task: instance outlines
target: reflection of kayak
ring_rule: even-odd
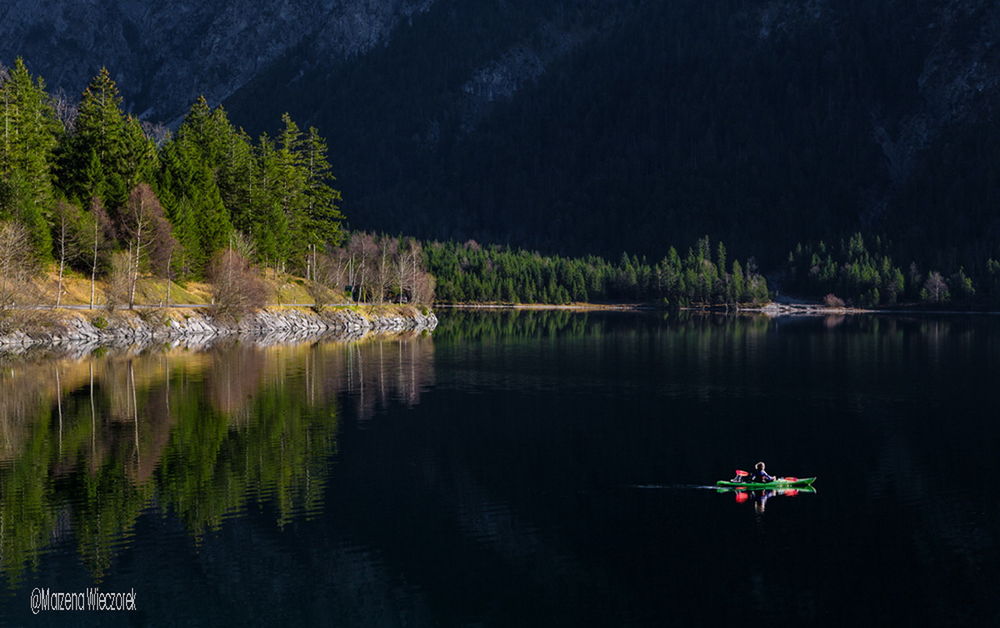
[[[802,489],[806,487],[810,487],[816,479],[815,477],[807,478],[790,478],[779,478],[772,482],[761,483],[747,482],[735,482],[727,480],[723,480],[717,481],[716,486],[724,487],[741,490],[796,488]]]
[[[803,486],[776,488],[762,488],[744,487],[740,488],[732,487],[721,487],[717,488],[717,493],[737,493],[746,495],[748,491],[770,491],[777,495],[782,495],[793,496],[799,494],[813,494],[817,493],[816,488],[810,485],[803,485]]]

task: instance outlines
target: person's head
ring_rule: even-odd
[[[759,471],[763,471],[765,468],[765,463],[763,461],[756,463],[755,468],[755,469]]]

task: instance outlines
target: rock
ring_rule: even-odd
[[[30,332],[19,330],[0,336],[0,351],[13,352],[33,347],[58,346],[74,351],[104,346],[143,345],[158,342],[167,342],[190,346],[203,346],[217,339],[228,337],[245,337],[264,344],[273,344],[322,337],[349,339],[359,338],[368,333],[393,333],[405,331],[433,330],[439,322],[433,313],[405,315],[373,316],[370,320],[356,311],[346,310],[328,310],[322,313],[294,310],[262,310],[233,325],[212,319],[208,314],[195,313],[182,320],[168,320],[162,323],[150,323],[134,312],[123,312],[114,314],[104,327],[99,329],[83,316],[71,314],[54,329]]]

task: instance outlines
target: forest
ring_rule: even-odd
[[[682,258],[674,247],[670,247],[665,257],[654,263],[642,258],[623,254],[618,263],[611,263],[600,257],[573,258],[557,256],[542,256],[537,253],[498,246],[483,246],[473,241],[463,243],[433,243],[425,247],[428,269],[437,278],[436,293],[440,301],[458,303],[469,302],[516,303],[646,302],[669,308],[765,302],[769,296],[767,285],[752,259],[742,263],[734,258],[730,264],[725,245],[720,241],[714,248],[708,236],[701,238]]]
[[[798,241],[839,256],[839,242],[860,231],[871,247],[877,238],[909,284],[904,299],[918,299],[924,285],[909,287],[910,264],[937,271],[945,282],[964,272],[982,299],[991,280],[990,261],[1000,259],[1000,226],[995,193],[1000,187],[1000,127],[995,122],[996,55],[988,52],[997,26],[988,2],[943,3],[923,0],[870,0],[863,2],[634,1],[615,2],[443,1],[403,25],[389,43],[345,64],[294,73],[304,59],[295,55],[225,104],[251,128],[266,129],[285,107],[337,137],[336,167],[353,207],[353,226],[443,240],[493,242],[550,254],[618,259],[623,251],[656,260],[665,253],[664,238],[684,248],[706,233],[724,241],[735,258],[754,256],[769,277],[786,267],[788,252]],[[545,71],[488,102],[475,101],[465,90],[470,79],[512,50],[536,51]],[[533,30],[538,23],[555,24],[567,46],[565,54],[546,56],[547,39]],[[840,299],[871,302],[873,294],[840,294]],[[890,303],[883,285],[877,302]],[[949,285],[952,302],[963,291]],[[816,287],[821,298],[835,286]]]
[[[304,277],[318,299],[335,299],[346,288],[354,299],[430,302],[433,282],[425,274],[418,244],[410,240],[357,234],[348,239],[324,140],[316,128],[300,129],[287,113],[281,119],[281,130],[273,137],[265,133],[254,139],[231,123],[223,107],[211,108],[203,97],[195,101],[176,132],[143,122],[123,111],[120,93],[107,68],[93,78],[77,104],[47,93],[43,78],[32,76],[22,58],[11,69],[0,68],[0,269],[0,308],[38,304],[30,280],[55,265],[59,283],[54,305],[59,306],[65,272],[72,270],[92,278],[91,306],[94,302],[93,282],[99,275],[108,286],[105,306],[135,305],[137,284],[144,275],[170,280],[208,279],[216,286],[216,299],[226,298],[242,309],[262,305],[265,297],[260,277],[266,271]],[[224,276],[230,285],[219,285]]]
[[[856,233],[846,240],[842,240],[836,245],[829,245],[822,241],[814,244],[798,244],[789,254],[783,285],[788,294],[822,296],[827,304],[833,306],[851,305],[865,307],[917,304],[936,306],[947,303],[954,303],[964,306],[994,307],[1000,303],[1000,262],[989,257],[978,282],[974,282],[962,266],[946,275],[936,270],[923,270],[915,261],[902,268],[898,267],[890,254],[891,246],[878,237],[866,241],[862,234]]]
[[[451,241],[420,241],[415,238],[347,230],[325,140],[314,126],[303,131],[288,114],[281,115],[279,131],[254,138],[232,122],[223,106],[212,108],[203,97],[195,101],[175,132],[125,113],[118,88],[106,68],[93,78],[77,103],[48,93],[43,79],[32,75],[22,59],[0,73],[0,309],[40,304],[29,288],[33,278],[52,271],[59,279],[53,306],[60,304],[64,274],[73,272],[91,279],[91,306],[96,305],[93,286],[99,276],[107,286],[104,306],[134,306],[141,277],[167,279],[163,302],[170,304],[170,281],[207,280],[216,285],[215,298],[233,303],[233,315],[264,305],[268,297],[261,277],[267,274],[298,277],[317,304],[341,302],[500,303],[644,302],[670,308],[760,303],[770,298],[768,283],[754,258],[730,257],[726,245],[701,236],[685,253],[662,242],[660,259],[624,253],[614,263],[606,257],[549,255],[509,246]],[[869,307],[919,303],[994,306],[1000,301],[1000,262],[988,254],[968,272],[963,265],[942,260],[946,273],[911,261],[901,266],[893,258],[899,247],[880,237],[857,234],[831,245],[822,240],[796,245],[772,277],[785,294],[826,299],[827,304]]]

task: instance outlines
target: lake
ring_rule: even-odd
[[[1000,403],[1000,319],[990,316],[787,318],[610,312],[446,310],[435,333],[273,346],[228,342],[203,350],[164,347],[140,352],[98,351],[84,355],[4,357],[0,368],[0,624],[451,626],[729,626],[751,621],[763,625],[998,625],[997,584],[1000,580]],[[787,495],[719,493],[713,485],[762,459],[778,475],[817,476],[816,492]],[[136,612],[46,611],[31,615],[32,591],[81,592],[93,586],[104,592],[135,592]]]

